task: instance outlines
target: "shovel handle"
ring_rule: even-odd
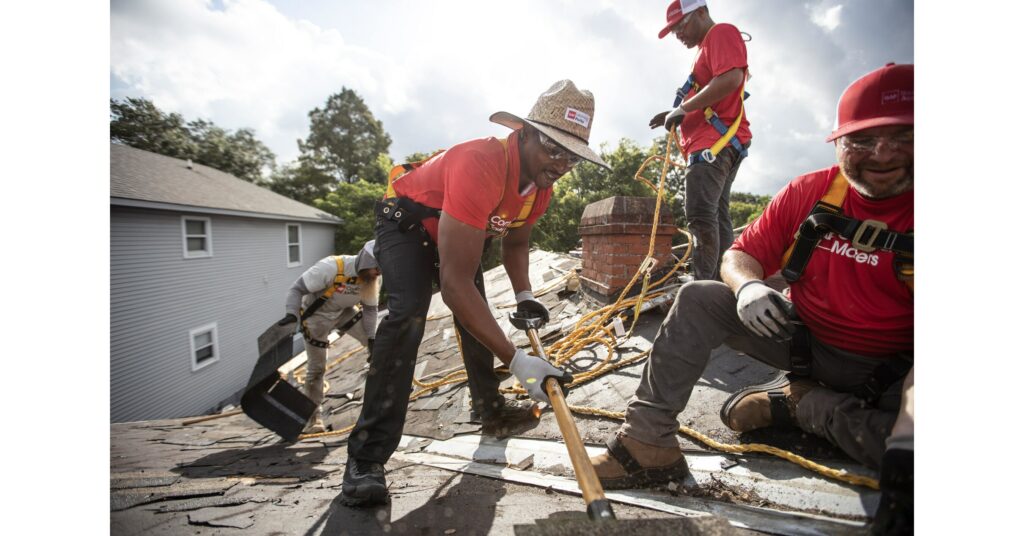
[[[588,514],[591,519],[596,521],[616,518],[605,496],[601,484],[592,465],[572,416],[560,385],[556,379],[550,377],[545,380],[544,387],[549,399],[573,466],[577,481],[588,509]],[[539,337],[535,329],[528,329],[527,334],[533,348],[537,355],[546,359]]]

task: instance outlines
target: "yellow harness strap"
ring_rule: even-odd
[[[338,271],[334,281],[334,284],[324,291],[322,296],[325,300],[331,298],[339,285],[353,284],[357,282],[358,276],[348,277],[344,276],[344,262],[341,254],[334,257],[336,262]]]
[[[725,134],[721,136],[719,140],[714,143],[710,149],[711,154],[716,157],[735,135],[739,128],[744,115],[744,107],[743,100],[745,80],[740,89],[740,112]],[[715,113],[711,106],[705,108],[704,113],[705,119],[710,123]]]

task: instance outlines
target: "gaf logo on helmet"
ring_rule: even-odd
[[[896,89],[892,90],[886,91],[881,94],[881,104],[893,104],[899,102],[906,102],[913,101],[913,91]]]

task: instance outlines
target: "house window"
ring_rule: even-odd
[[[300,224],[286,224],[287,259],[287,266],[292,267],[301,265],[301,228]]]
[[[192,371],[196,371],[219,360],[219,354],[217,340],[217,327],[215,323],[195,329],[189,331],[191,350]]]
[[[186,258],[207,257],[212,256],[212,242],[211,223],[209,218],[191,217],[182,217],[183,249],[185,259]]]

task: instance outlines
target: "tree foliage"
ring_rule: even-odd
[[[374,237],[375,222],[374,203],[384,197],[386,185],[372,183],[362,180],[352,183],[340,183],[337,189],[326,194],[323,199],[315,199],[314,204],[319,209],[337,216],[343,220],[335,235],[335,249],[336,253],[353,254],[366,242]]]
[[[765,195],[759,195],[740,192],[732,192],[730,198],[730,214],[734,227],[739,227],[753,222],[764,210],[771,199],[771,196]]]
[[[352,90],[343,87],[341,92],[330,96],[323,108],[316,108],[309,112],[310,131],[305,141],[299,141],[301,165],[334,178],[335,182],[354,182],[360,179],[375,183],[386,183],[387,171],[382,171],[377,158],[382,154],[387,155],[392,140],[384,130],[382,123],[374,117],[360,96]]]
[[[252,129],[244,128],[233,132],[222,128],[207,120],[199,119],[187,122],[180,114],[163,112],[150,101],[142,98],[128,98],[122,102],[110,99],[110,137],[112,141],[175,158],[186,159],[215,168],[250,182],[262,182],[265,170],[273,170],[275,166],[275,156],[263,143],[256,139]]]

